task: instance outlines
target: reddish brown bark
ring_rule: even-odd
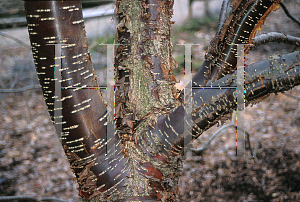
[[[107,140],[106,128],[107,116],[106,108],[99,89],[92,90],[67,88],[62,91],[62,144],[79,185],[79,195],[87,201],[175,201],[182,158],[182,151],[184,139],[184,104],[177,100],[178,93],[174,87],[175,80],[171,70],[177,66],[171,55],[170,30],[173,1],[163,0],[133,1],[117,0],[116,9],[119,18],[118,31],[118,40],[121,45],[117,48],[115,60],[118,75],[116,79],[116,105],[117,131],[113,139]],[[32,49],[39,78],[52,121],[55,121],[54,110],[54,47],[45,44],[62,43],[66,44],[62,50],[62,86],[98,86],[91,62],[82,17],[80,1],[26,1],[25,5]],[[215,79],[214,85],[235,86],[236,82],[234,75],[229,75],[227,70],[234,71],[236,64],[233,50],[229,45],[243,39],[242,43],[248,43],[257,26],[249,25],[249,19],[257,17],[255,23],[259,24],[278,1],[263,1],[263,5],[257,1],[235,0],[232,5],[233,10],[220,33],[213,41],[208,51],[204,65],[193,79],[193,85],[205,85],[207,81]],[[248,76],[246,80],[246,101],[250,103],[272,92],[280,92],[300,84],[299,52],[275,60],[265,61],[246,68]],[[236,107],[234,89],[222,89],[212,91],[193,89],[193,130],[188,134],[196,138]],[[115,144],[116,153],[111,153],[111,144]],[[289,65],[284,67],[282,60]],[[225,74],[220,76],[220,71]]]

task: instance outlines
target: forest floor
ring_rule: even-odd
[[[252,158],[235,158],[235,147],[236,133],[234,129],[225,130],[221,136],[211,142],[210,146],[199,155],[189,152],[183,165],[182,177],[180,179],[178,200],[183,202],[210,201],[226,202],[231,201],[275,201],[300,201],[300,101],[280,93],[276,95],[273,94],[261,102],[245,109],[245,129],[250,135],[251,146],[254,150],[257,162]],[[40,88],[19,93],[12,93],[0,94],[0,196],[18,196],[53,197],[72,202],[79,202],[77,183],[59,144],[53,125],[49,118]],[[29,74],[27,69],[22,69],[16,81],[15,72],[10,68],[30,58],[28,51],[20,46],[9,50],[4,47],[0,47],[0,88],[19,88],[34,82],[25,76]],[[174,29],[174,39],[173,44],[184,43],[199,43],[202,45],[193,48],[193,63],[196,70],[200,65],[209,42],[216,30],[216,22],[212,22],[193,32],[184,32]],[[271,31],[281,31],[287,34],[300,37],[299,27],[284,15],[283,10],[278,10],[270,15],[260,33],[265,33]],[[273,54],[293,52],[294,46],[275,43],[269,43],[254,50],[246,56],[246,64],[261,60]],[[195,148],[201,147],[219,128],[214,126],[192,143]],[[300,18],[300,9],[299,2],[287,5],[291,12]],[[185,49],[174,49],[174,56],[180,66],[184,57],[179,54]],[[182,70],[178,70],[178,88],[183,88],[186,81],[182,74]],[[299,86],[286,93],[300,97],[300,88]],[[225,124],[231,123],[230,119]],[[15,57],[19,58],[16,63]]]
[[[286,96],[281,93],[277,95],[272,94],[261,102],[245,109],[245,129],[250,135],[250,142],[257,159],[257,163],[251,156],[249,150],[246,153],[248,157],[244,158],[235,158],[236,140],[236,130],[231,128],[223,131],[222,135],[211,142],[210,146],[199,155],[196,155],[191,153],[187,155],[186,161],[183,166],[184,170],[179,183],[179,201],[187,201],[191,202],[202,201],[215,201],[219,202],[240,201],[260,201],[264,202],[269,201],[300,201],[300,101]],[[286,16],[281,8],[269,15],[262,29],[258,34],[267,33],[273,31],[295,36],[300,37],[300,27]],[[258,47],[246,55],[246,65],[265,59],[269,56],[276,54],[292,52],[295,47],[290,45],[281,44],[277,43],[271,43]],[[199,47],[194,51],[203,56],[207,47],[206,40],[214,35],[216,29],[210,26],[204,27],[193,34],[183,33],[178,37],[182,43],[194,43],[193,38],[199,36],[197,43],[203,44],[203,48]],[[215,126],[202,134],[198,139],[193,142],[194,148],[201,148],[219,128]],[[299,18],[300,3],[293,1],[286,4],[290,11]],[[300,89],[299,86],[286,93],[300,97]],[[235,123],[235,114],[233,114],[234,121],[228,120],[225,124]]]

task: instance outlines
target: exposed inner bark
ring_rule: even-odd
[[[175,199],[174,185],[171,190],[167,186],[166,181],[173,181],[167,177],[175,173],[173,169],[169,168],[167,162],[167,157],[156,156],[157,158],[150,154],[144,152],[143,146],[144,142],[136,142],[137,138],[141,136],[149,126],[155,125],[157,121],[157,117],[166,112],[166,107],[171,104],[180,104],[175,99],[176,91],[174,86],[175,80],[172,70],[177,67],[177,65],[171,54],[170,32],[172,11],[173,1],[165,0],[145,0],[141,1],[135,0],[119,0],[116,5],[116,11],[118,15],[119,24],[117,26],[119,46],[116,53],[115,64],[117,68],[116,110],[117,126],[117,130],[126,151],[130,169],[130,176],[128,180],[127,191],[126,195],[131,197],[129,200],[137,199],[142,200],[165,200],[169,198]],[[161,168],[167,168],[168,172]]]
[[[160,109],[169,104],[174,102],[175,87],[174,89],[175,79],[171,70],[176,67],[176,63],[171,55],[170,30],[170,22],[172,11],[173,1],[143,1],[123,0],[117,2],[117,6],[116,10],[119,18],[119,24],[117,25],[119,46],[116,53],[117,80],[116,101],[116,116],[119,120],[117,127],[125,133],[133,133],[133,129],[135,121],[139,120],[150,112],[156,109]]]
[[[53,121],[59,117],[54,117],[54,105],[54,86],[55,82],[53,69],[54,65],[54,51],[45,44],[53,43],[67,43],[62,49],[62,84],[73,88],[66,88],[62,93],[62,115],[62,127],[62,144],[79,185],[79,194],[87,201],[174,201],[177,191],[177,183],[180,175],[181,157],[184,139],[184,105],[175,99],[178,95],[174,87],[175,80],[172,71],[177,65],[171,54],[170,30],[173,0],[118,0],[116,4],[116,11],[119,17],[118,32],[118,41],[120,45],[117,50],[115,61],[118,75],[116,79],[116,107],[117,129],[114,138],[108,139],[106,133],[107,115],[105,106],[99,90],[93,91],[79,88],[73,89],[74,86],[97,86],[87,45],[81,11],[80,1],[29,1],[25,4],[31,43],[38,74],[50,115]],[[272,92],[280,92],[299,84],[299,52],[275,59],[269,60],[246,68],[246,99],[249,103]],[[236,91],[231,89],[222,89],[208,92],[209,89],[193,89],[193,109],[192,120],[193,130],[189,134],[195,138],[236,107]],[[234,55],[226,42],[230,39],[233,44],[237,41],[232,38],[245,37],[242,29],[233,30],[230,26],[222,28],[230,33],[221,32],[214,47],[209,53],[214,57],[214,61],[223,61],[222,54]],[[245,26],[242,13],[246,11],[251,12],[254,1],[236,1],[232,1],[234,6],[232,18],[227,21],[231,23],[236,27]],[[213,83],[217,86],[236,86],[236,80],[235,75],[227,75]],[[195,78],[195,82],[204,82],[206,75],[219,75],[216,68],[213,73],[204,68],[200,79]],[[253,14],[263,16],[275,1],[265,1],[269,4],[260,4],[265,9]],[[110,146],[116,143],[116,154],[112,153]],[[234,66],[236,60],[227,60],[229,66]],[[282,66],[284,62],[289,67]],[[249,26],[255,30],[255,26]],[[248,34],[252,33],[251,29]]]

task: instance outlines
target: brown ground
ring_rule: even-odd
[[[234,160],[235,144],[235,131],[230,129],[211,143],[210,147],[199,156],[189,153],[186,161],[183,166],[183,174],[179,183],[179,201],[300,201],[300,115],[300,101],[288,97],[282,94],[272,95],[264,101],[246,109],[246,115],[245,129],[251,134],[250,141],[256,152],[257,162],[250,158]],[[53,126],[48,116],[42,95],[40,90],[32,90],[21,93],[0,94],[0,196],[29,195],[27,196],[45,197],[49,196],[75,202],[79,201],[76,182],[65,157],[61,154],[62,150],[59,145]],[[37,81],[24,78],[30,73],[26,69],[21,72],[12,71],[12,67],[24,64],[22,58],[32,58],[25,49],[18,47],[8,50],[2,47],[0,56],[1,88],[11,88],[15,82],[15,89]],[[265,24],[267,28],[273,31],[284,31],[295,36],[300,36],[299,28],[280,12],[276,11],[276,15],[270,17]],[[292,52],[294,47],[273,43],[257,49],[253,54],[248,56],[248,62],[257,61],[270,54]],[[202,29],[194,35],[206,47],[208,40],[200,40],[213,37],[214,31]],[[203,134],[198,140],[194,141],[194,147],[200,147],[218,128],[214,127]],[[300,97],[300,88],[296,87],[288,94]],[[299,9],[299,2],[294,5],[290,5],[290,9],[295,14]],[[191,43],[189,35],[181,36],[181,42]],[[199,48],[199,55],[203,56],[204,49]],[[15,74],[20,75],[16,81]],[[16,63],[15,57],[19,58]]]
[[[300,118],[299,114],[300,110],[300,101],[288,97],[282,94],[276,95],[272,94],[270,97],[252,107],[246,108],[245,116],[246,120],[245,125],[245,129],[251,134],[250,141],[255,150],[258,162],[255,162],[252,158],[238,159],[234,160],[235,150],[235,130],[231,129],[224,131],[223,135],[216,139],[211,143],[211,147],[198,156],[194,154],[187,157],[187,160],[184,165],[184,171],[179,183],[180,190],[179,201],[247,201],[300,201]],[[269,16],[265,23],[265,25],[259,34],[275,31],[295,36],[300,37],[300,27],[285,16],[284,12],[280,9]],[[270,43],[259,47],[246,56],[246,65],[264,59],[273,54],[287,53],[293,51],[295,47],[290,45],[274,43]],[[213,127],[198,138],[194,143],[194,147],[198,148],[202,146],[219,128]],[[299,18],[300,3],[295,1],[292,3],[286,3],[291,12]],[[194,34],[202,36],[202,39],[212,34],[208,32],[203,32],[205,28]],[[300,97],[300,88],[297,87],[288,93]],[[205,46],[204,39],[201,43]],[[186,37],[186,41],[192,40]]]

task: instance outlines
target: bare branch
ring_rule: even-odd
[[[0,89],[0,93],[17,93],[22,92],[33,89],[40,89],[40,85],[29,85],[31,86],[22,87],[24,88],[14,89]]]
[[[299,100],[300,100],[300,97],[298,97],[288,94],[284,92],[280,92],[283,94],[294,99]]]
[[[195,149],[194,148],[190,149],[197,154],[200,154],[201,152],[209,147],[209,145],[212,141],[213,140],[221,135],[222,135],[225,130],[226,129],[231,127],[233,128],[237,128],[235,129],[240,130],[246,133],[247,137],[247,140],[249,145],[249,149],[252,157],[254,157],[254,159],[257,163],[257,159],[256,156],[254,156],[251,146],[250,140],[250,136],[249,132],[241,128],[237,127],[233,124],[229,124],[222,126],[218,131],[214,133],[204,145],[203,147]]]
[[[0,32],[0,35],[4,37],[9,38],[13,40],[23,46],[30,50],[31,50],[31,47],[26,44],[20,40],[10,35],[6,34],[2,32]]]
[[[237,62],[236,57],[236,47],[232,44],[248,44],[253,34],[256,30],[255,24],[262,23],[265,19],[265,15],[269,12],[269,8],[277,4],[278,4],[279,0],[274,1],[266,0],[261,3],[249,2],[242,2],[240,4],[233,2],[232,6],[232,10],[226,19],[221,29],[219,34],[217,35],[211,40],[210,45],[205,56],[205,60],[203,64],[193,78],[193,86],[208,86],[210,85],[219,79],[235,70]],[[255,11],[260,11],[258,12],[254,12]]]
[[[67,202],[66,201],[52,197],[44,197],[40,199],[37,198],[32,196],[2,196],[1,198],[0,196],[0,201],[9,201],[22,200],[39,202],[44,201],[63,202]]]
[[[219,22],[217,31],[217,35],[219,34],[226,19],[226,15],[228,7],[229,0],[223,0],[222,6],[221,9],[219,18]]]
[[[300,26],[300,20],[293,16],[288,10],[283,2],[280,2],[280,5],[288,17],[291,19]]]
[[[266,34],[262,34],[260,35],[255,37],[253,42],[253,46],[250,47],[250,49],[251,49],[260,45],[262,45],[271,42],[276,42],[280,43],[281,42],[298,46],[300,46],[300,38],[288,35],[286,35],[282,33],[275,32],[271,32]]]
[[[245,67],[245,94],[246,106],[256,103],[264,99],[271,93],[276,93],[286,91],[295,86],[300,85],[300,51],[280,56],[274,56],[269,59],[252,64]],[[231,112],[237,108],[236,101],[236,91],[237,73],[235,72],[220,79],[212,85],[217,88],[213,90],[209,88],[202,89],[200,88],[193,88],[193,106],[192,119],[194,123],[193,126],[193,131],[190,132],[189,136],[191,135],[193,139],[197,138],[205,131],[215,124],[225,115]],[[159,117],[156,126],[149,128],[144,139],[138,140],[139,145],[145,139],[167,154],[171,151],[172,155],[178,155],[182,150],[185,144],[184,127],[184,106],[180,106],[174,109],[175,106],[170,106],[169,115]],[[154,134],[161,138],[163,147],[156,144],[152,138]],[[168,137],[167,137],[162,134],[168,134]]]

